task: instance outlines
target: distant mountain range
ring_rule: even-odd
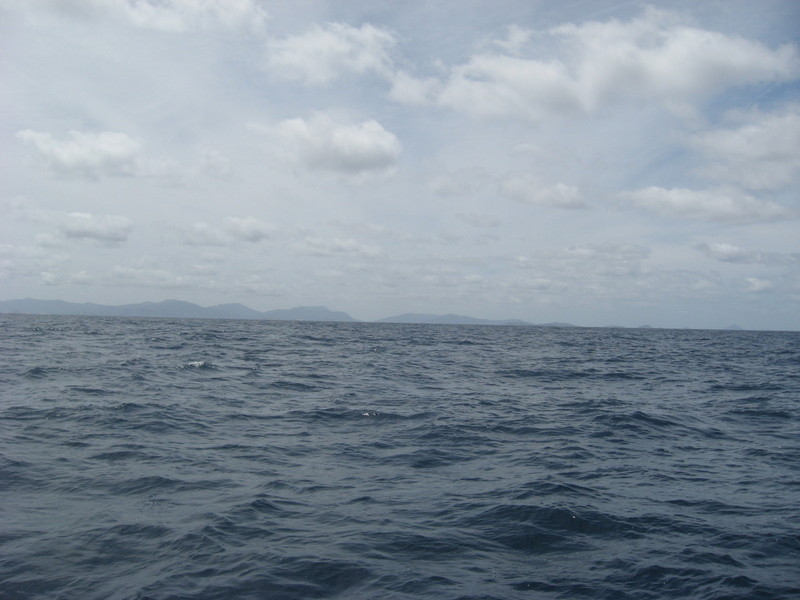
[[[280,320],[303,321],[358,322],[345,312],[331,310],[323,306],[305,306],[288,309],[281,309],[262,312],[237,303],[215,305],[210,307],[203,307],[189,302],[170,300],[121,305],[106,305],[91,303],[75,303],[55,300],[27,299],[0,301],[0,313],[100,316],[136,317],[189,318]],[[407,313],[382,319],[377,322],[386,323],[458,324],[531,326],[535,324],[519,320],[492,320],[452,314],[439,315],[433,314]],[[546,323],[539,326],[574,327],[566,323]]]
[[[344,312],[330,310],[323,306],[305,306],[288,309],[260,312],[240,304],[224,304],[208,307],[204,307],[188,302],[173,300],[166,300],[158,303],[148,302],[114,306],[89,303],[75,303],[53,300],[22,299],[16,300],[0,301],[0,313],[105,316],[134,317],[199,318],[226,319],[253,319],[319,321],[354,322],[357,321]]]

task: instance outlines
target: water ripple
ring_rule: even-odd
[[[569,598],[748,600],[800,597],[797,499],[800,488],[800,333],[488,327],[4,316],[0,376],[0,575],[3,598],[127,600],[194,598],[478,599]]]

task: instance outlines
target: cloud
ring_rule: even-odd
[[[70,260],[69,256],[52,248],[44,248],[35,245],[31,246],[25,245],[0,244],[0,280],[12,281],[13,279],[32,280],[41,280],[41,273],[45,271],[50,273],[54,272],[63,273]]]
[[[122,280],[128,285],[155,287],[184,287],[197,282],[189,277],[176,275],[169,271],[163,269],[140,267],[117,266],[112,269],[111,275],[113,279]]]
[[[544,252],[534,256],[518,256],[513,260],[517,269],[533,270],[540,274],[545,274],[556,280],[564,282],[569,280],[571,285],[576,286],[588,285],[590,281],[602,278],[613,278],[639,276],[642,272],[642,262],[652,254],[650,248],[635,244],[605,243],[575,245],[556,250]]]
[[[774,112],[766,113],[757,110],[731,113],[727,117],[740,125],[731,129],[718,129],[695,134],[689,139],[689,144],[703,153],[712,163],[701,169],[702,173],[717,180],[737,183],[753,190],[779,190],[793,183],[800,174],[800,104],[794,103]]]
[[[767,291],[773,288],[774,286],[772,282],[768,280],[757,278],[748,278],[745,280],[747,285],[745,291],[750,292],[760,292]]]
[[[395,43],[395,38],[387,31],[365,23],[359,29],[343,23],[330,23],[323,27],[317,25],[302,34],[288,37],[282,40],[270,41],[267,45],[267,69],[289,79],[299,80],[311,85],[320,85],[328,83],[347,73],[363,74],[369,72],[374,72],[385,76],[389,74],[391,63],[388,51]]]
[[[394,134],[386,130],[376,121],[370,120],[354,124],[337,123],[328,115],[318,113],[310,119],[295,118],[280,122],[274,131],[284,143],[294,158],[310,168],[333,172],[348,176],[357,177],[372,174],[386,174],[391,172],[399,157],[402,145]]]
[[[494,228],[498,227],[502,224],[499,219],[492,215],[472,212],[465,213],[458,213],[454,216],[460,220],[474,227],[483,228]]]
[[[49,254],[43,251],[42,249],[35,246],[18,246],[10,244],[0,244],[0,259],[43,258]]]
[[[113,215],[97,216],[87,213],[76,213],[67,214],[67,219],[61,226],[61,230],[65,237],[75,239],[91,239],[103,242],[114,243],[127,241],[132,229],[132,223],[127,217]]]
[[[786,79],[796,76],[800,67],[795,46],[786,45],[774,51],[758,42],[683,25],[667,12],[650,9],[641,17],[626,23],[615,20],[557,27],[552,32],[578,51],[579,59],[574,72],[584,94],[583,105],[588,107],[608,99],[635,96],[646,99],[683,100],[711,94],[729,87]]]
[[[638,276],[642,274],[642,262],[652,254],[650,248],[635,244],[609,243],[598,243],[573,246],[567,248],[558,253],[557,260],[563,265],[569,265],[571,270],[584,273],[588,270],[595,277],[613,277],[611,278]]]
[[[748,263],[759,262],[757,259],[757,253],[728,243],[713,243],[711,244],[703,243],[696,246],[695,248],[710,257],[723,262],[740,263]]]
[[[35,202],[22,198],[18,198],[11,203],[13,211],[21,221],[27,221],[37,224],[37,228],[46,227],[51,230],[55,229],[57,233],[39,232],[34,235],[35,247],[52,249],[64,246],[65,240],[72,239],[92,239],[100,242],[115,243],[127,241],[133,227],[131,220],[127,217],[118,215],[94,215],[90,213],[78,212],[65,213],[63,211],[39,208]]]
[[[17,10],[33,11],[44,8],[77,19],[95,19],[105,17],[115,18],[142,28],[174,33],[201,30],[218,30],[249,29],[257,31],[262,29],[267,20],[267,15],[256,0],[42,0],[35,2],[10,2],[8,7]]]
[[[137,159],[142,145],[136,140],[123,133],[114,132],[86,133],[78,131],[70,131],[66,140],[57,140],[50,133],[24,130],[16,134],[17,138],[36,149],[54,173],[61,175],[96,178],[102,175],[109,176],[133,176],[137,169]]]
[[[270,227],[261,221],[251,216],[242,218],[230,217],[223,221],[224,227],[228,234],[235,239],[248,242],[259,242],[269,237],[271,232]]]
[[[271,227],[262,221],[251,216],[245,217],[228,217],[222,220],[222,226],[220,227],[204,222],[196,222],[183,231],[184,243],[193,246],[223,246],[239,241],[254,243],[267,239],[271,234]]]
[[[332,238],[334,239],[308,238],[305,241],[306,253],[316,256],[328,257],[338,255],[346,255],[363,258],[376,258],[384,255],[382,248],[362,244],[352,239]]]
[[[417,245],[423,242],[423,237],[400,231],[388,226],[365,221],[355,222],[344,222],[334,219],[329,223],[346,236],[354,236],[361,239],[368,238],[376,241],[381,244],[394,242]]]
[[[90,285],[95,282],[95,278],[85,270],[82,270],[77,272],[71,273],[68,278],[69,282],[73,284],[80,285]]]
[[[441,87],[440,81],[435,78],[416,78],[403,71],[399,71],[391,75],[391,82],[392,86],[389,93],[389,98],[394,101],[409,104],[425,104],[431,101],[431,98]]]
[[[494,44],[505,50],[509,54],[517,54],[521,52],[530,41],[533,35],[533,31],[521,27],[516,25],[510,25],[507,30],[507,38],[494,41]]]
[[[142,156],[142,143],[122,132],[107,132],[91,133],[76,131],[69,131],[66,139],[56,139],[51,133],[28,130],[17,131],[16,137],[26,144],[34,148],[53,174],[59,177],[97,179],[104,177],[138,177],[162,179],[174,178],[177,174],[176,164],[167,159],[153,159]]]
[[[111,5],[117,5],[134,24],[141,27],[171,32],[182,32],[194,30],[232,29],[249,28],[256,30],[261,29],[267,20],[267,14],[255,0],[137,0],[122,2],[112,0]]]
[[[96,278],[84,270],[76,272],[70,273],[59,270],[58,272],[46,271],[39,272],[39,280],[44,285],[52,286],[68,284],[82,286],[87,285],[91,285],[97,282]]]
[[[421,93],[427,93],[429,101],[479,117],[517,118],[536,122],[553,115],[593,112],[612,103],[656,101],[675,108],[731,87],[791,79],[800,72],[800,60],[796,46],[785,45],[773,50],[759,42],[683,25],[667,12],[649,9],[640,17],[627,22],[616,20],[563,25],[535,35],[538,40],[551,42],[554,49],[545,55],[543,42],[528,50],[528,56],[521,55],[533,33],[517,28],[508,39],[496,43],[509,52],[487,52],[473,56],[466,63],[452,67],[450,76],[438,86],[420,82],[416,87],[404,79],[398,79],[395,100],[418,101]]]
[[[56,236],[49,233],[40,233],[35,235],[34,239],[35,245],[40,247],[47,248],[56,248],[62,246],[62,240]]]
[[[538,121],[551,112],[577,111],[579,107],[575,84],[571,81],[565,65],[555,61],[546,62],[501,55],[483,55],[474,57],[466,64],[455,68],[448,82],[442,86],[435,99],[437,103],[477,117],[510,117]]]
[[[42,285],[58,285],[58,278],[56,274],[52,272],[46,271],[40,272],[41,280]]]
[[[562,251],[561,255],[566,258],[583,260],[588,259],[596,259],[604,261],[619,261],[624,262],[644,259],[651,255],[651,250],[643,246],[631,244],[603,243],[585,245],[571,246]]]
[[[445,197],[452,197],[463,196],[474,193],[479,191],[492,181],[490,175],[483,169],[479,167],[473,167],[469,168],[463,168],[453,172],[439,172],[429,180],[429,186],[436,194]]]
[[[512,282],[509,292],[519,296],[521,302],[531,297],[556,304],[579,302],[591,313],[602,312],[609,301],[623,307],[621,314],[637,306],[645,306],[669,296],[669,304],[681,299],[712,299],[724,284],[722,276],[716,271],[687,269],[663,262],[663,251],[656,253],[645,245],[618,243],[576,244],[555,250],[544,250],[528,256],[518,256],[513,262],[523,275]],[[539,290],[533,289],[532,282],[535,278],[543,282]],[[552,282],[548,289],[546,281]]]
[[[501,183],[501,187],[503,194],[512,199],[529,204],[569,209],[581,209],[589,207],[577,187],[565,184],[560,182],[553,185],[544,185],[529,176],[511,176]]]
[[[234,170],[229,158],[217,150],[211,149],[205,149],[201,154],[201,156],[194,170],[194,176],[208,176],[216,179],[225,180],[229,180],[233,178]]]
[[[636,207],[656,215],[680,219],[700,220],[720,222],[745,223],[768,221],[796,216],[786,208],[774,202],[759,199],[732,188],[719,188],[703,190],[676,188],[649,187],[647,188],[621,193],[620,197],[630,202]]]
[[[724,262],[742,264],[757,264],[784,265],[800,263],[800,254],[776,253],[762,252],[744,248],[728,243],[701,243],[694,248],[709,257]]]
[[[226,245],[228,241],[224,233],[216,227],[204,222],[196,222],[184,231],[184,243],[188,245],[197,246],[219,246]]]

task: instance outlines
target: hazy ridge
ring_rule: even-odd
[[[324,306],[304,306],[266,311],[258,311],[238,303],[229,303],[205,307],[189,302],[173,300],[116,305],[106,305],[94,303],[76,303],[57,300],[42,300],[27,298],[0,301],[0,313],[101,316],[234,319],[354,322],[359,321],[345,312],[332,310]],[[516,319],[500,320],[486,319],[454,314],[443,314],[405,313],[380,319],[376,322],[390,323],[463,324],[531,326],[535,325],[573,327],[574,325],[559,322],[538,324]]]
[[[188,318],[241,319],[332,321],[353,322],[357,321],[345,312],[331,310],[323,306],[305,306],[261,312],[237,303],[232,303],[203,307],[189,302],[174,300],[167,300],[160,302],[149,302],[120,305],[106,305],[91,303],[76,303],[54,300],[21,299],[17,300],[0,301],[0,313],[104,316]]]

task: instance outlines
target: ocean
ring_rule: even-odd
[[[778,332],[237,321],[2,315],[0,324],[0,598],[7,599],[465,599],[800,599],[800,332]]]

